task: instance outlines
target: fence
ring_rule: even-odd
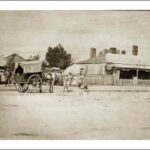
[[[86,77],[87,79],[88,84],[95,85],[109,85],[124,86],[131,86],[135,85],[136,87],[136,85],[143,86],[150,86],[150,80],[140,79],[120,79],[116,81],[115,82],[112,75],[89,75]]]
[[[148,80],[142,79],[144,80],[140,79],[136,79],[138,80],[136,81],[132,79],[121,79],[119,80],[117,85],[124,86],[131,86],[135,85],[144,86],[150,86],[150,80]]]
[[[150,80],[143,80],[139,79],[138,81],[138,85],[145,86],[150,86]]]
[[[118,83],[117,84],[117,85],[124,86],[130,86],[134,85],[133,80],[131,79],[119,79]]]
[[[113,76],[111,75],[89,75],[86,77],[87,79],[88,84],[95,85],[113,85]]]

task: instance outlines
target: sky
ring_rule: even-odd
[[[85,59],[89,58],[90,47],[93,47],[97,49],[97,54],[104,49],[112,47],[115,47],[121,50],[126,50],[130,54],[132,49],[132,45],[139,45],[139,55],[140,55],[146,58],[150,58],[150,11],[104,11],[100,10],[86,11],[78,11],[80,10],[72,11],[63,10],[61,11],[25,11],[0,11],[0,55],[7,55],[15,52],[21,55],[26,58],[32,55],[40,54],[41,58],[43,59],[48,48],[50,46],[54,47],[60,43],[72,56],[76,61]]]

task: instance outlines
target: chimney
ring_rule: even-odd
[[[123,49],[121,52],[122,55],[125,55],[126,53],[125,49],[124,51]]]
[[[117,54],[117,49],[115,47],[111,47],[110,50],[111,53],[113,54]]]
[[[116,54],[120,54],[120,50],[117,49],[116,52]]]
[[[96,48],[91,48],[90,51],[90,58],[95,58],[96,56]]]
[[[138,54],[138,46],[137,45],[133,45],[132,48],[132,55],[133,55],[137,56]]]

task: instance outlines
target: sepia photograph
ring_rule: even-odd
[[[0,10],[0,140],[150,140],[150,33],[150,11],[146,10],[51,10]]]

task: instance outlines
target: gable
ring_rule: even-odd
[[[6,59],[7,61],[13,58],[14,58],[14,61],[17,62],[26,61],[23,57],[15,53],[11,55],[6,57]]]

